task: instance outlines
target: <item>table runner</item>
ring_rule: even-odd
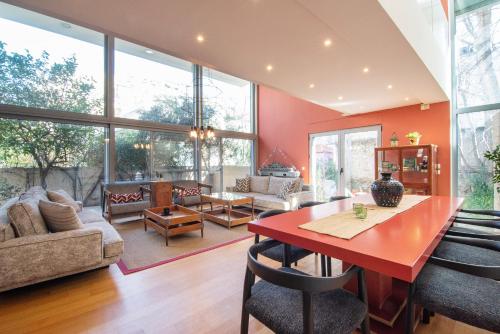
[[[392,208],[380,207],[373,203],[365,204],[368,211],[367,219],[358,219],[352,209],[300,225],[300,228],[345,239],[350,239],[359,234],[371,228],[388,220],[397,214],[403,212],[429,198],[431,196],[409,195],[404,195],[398,207]]]

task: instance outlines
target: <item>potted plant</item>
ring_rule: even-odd
[[[391,147],[397,147],[399,143],[399,140],[395,132],[394,131],[390,138],[390,143]]]
[[[423,136],[419,133],[420,132],[414,131],[414,132],[407,133],[405,137],[409,139],[410,145],[418,145],[421,137]]]
[[[491,151],[487,151],[484,153],[484,157],[489,160],[493,162],[494,166],[493,177],[492,179],[495,184],[500,184],[500,145],[497,145],[495,149]],[[500,193],[500,185],[498,186],[497,187],[497,192]]]

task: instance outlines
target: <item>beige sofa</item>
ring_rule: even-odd
[[[288,194],[285,199],[277,197],[277,195],[283,183],[292,181],[295,178],[289,178],[270,176],[250,176],[250,192],[234,192],[237,194],[253,197],[254,201],[254,208],[262,210],[278,209],[289,210],[296,210],[301,203],[314,200],[314,195],[309,185],[300,184],[301,191]],[[228,187],[226,191],[233,193],[234,187]]]
[[[48,200],[45,191],[39,187],[34,187],[19,197],[8,200],[0,209],[0,292],[7,290],[81,272],[109,265],[118,261],[123,252],[124,246],[123,240],[114,228],[104,220],[100,213],[91,209],[85,208],[77,214],[85,227],[80,229],[62,232],[16,237],[13,227],[10,223],[7,212],[8,208],[20,200],[29,200],[38,201],[42,199]]]

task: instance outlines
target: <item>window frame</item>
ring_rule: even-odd
[[[74,24],[95,31],[104,35],[104,115],[87,114],[64,111],[21,106],[6,104],[0,104],[0,117],[16,119],[49,121],[76,124],[100,126],[108,129],[108,137],[107,154],[105,158],[105,182],[114,182],[116,178],[115,171],[116,159],[115,128],[126,128],[156,132],[173,132],[189,136],[190,125],[180,125],[115,117],[114,100],[115,96],[114,87],[115,62],[114,58],[115,50],[115,39],[123,40],[160,53],[169,54],[166,50],[152,45],[97,29],[81,23]],[[247,139],[252,141],[252,150],[251,154],[252,164],[252,173],[255,173],[256,164],[255,160],[257,147],[257,85],[251,82],[252,99],[250,133],[216,129],[214,131],[216,137],[221,138]],[[193,86],[194,120],[193,125],[200,126],[202,121],[202,104],[203,96],[201,84],[203,72],[203,66],[193,63]],[[199,180],[201,176],[200,155],[200,140],[196,139],[194,145],[194,168],[196,179]],[[70,20],[52,15],[48,15],[30,7],[15,5],[16,7],[73,24]]]

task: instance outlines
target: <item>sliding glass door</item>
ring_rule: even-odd
[[[369,192],[369,187],[374,178],[374,148],[380,145],[381,137],[381,130],[380,126],[374,126],[314,134],[310,134],[310,160],[311,182],[317,200],[327,201],[331,196],[340,195],[347,195],[352,196]]]

